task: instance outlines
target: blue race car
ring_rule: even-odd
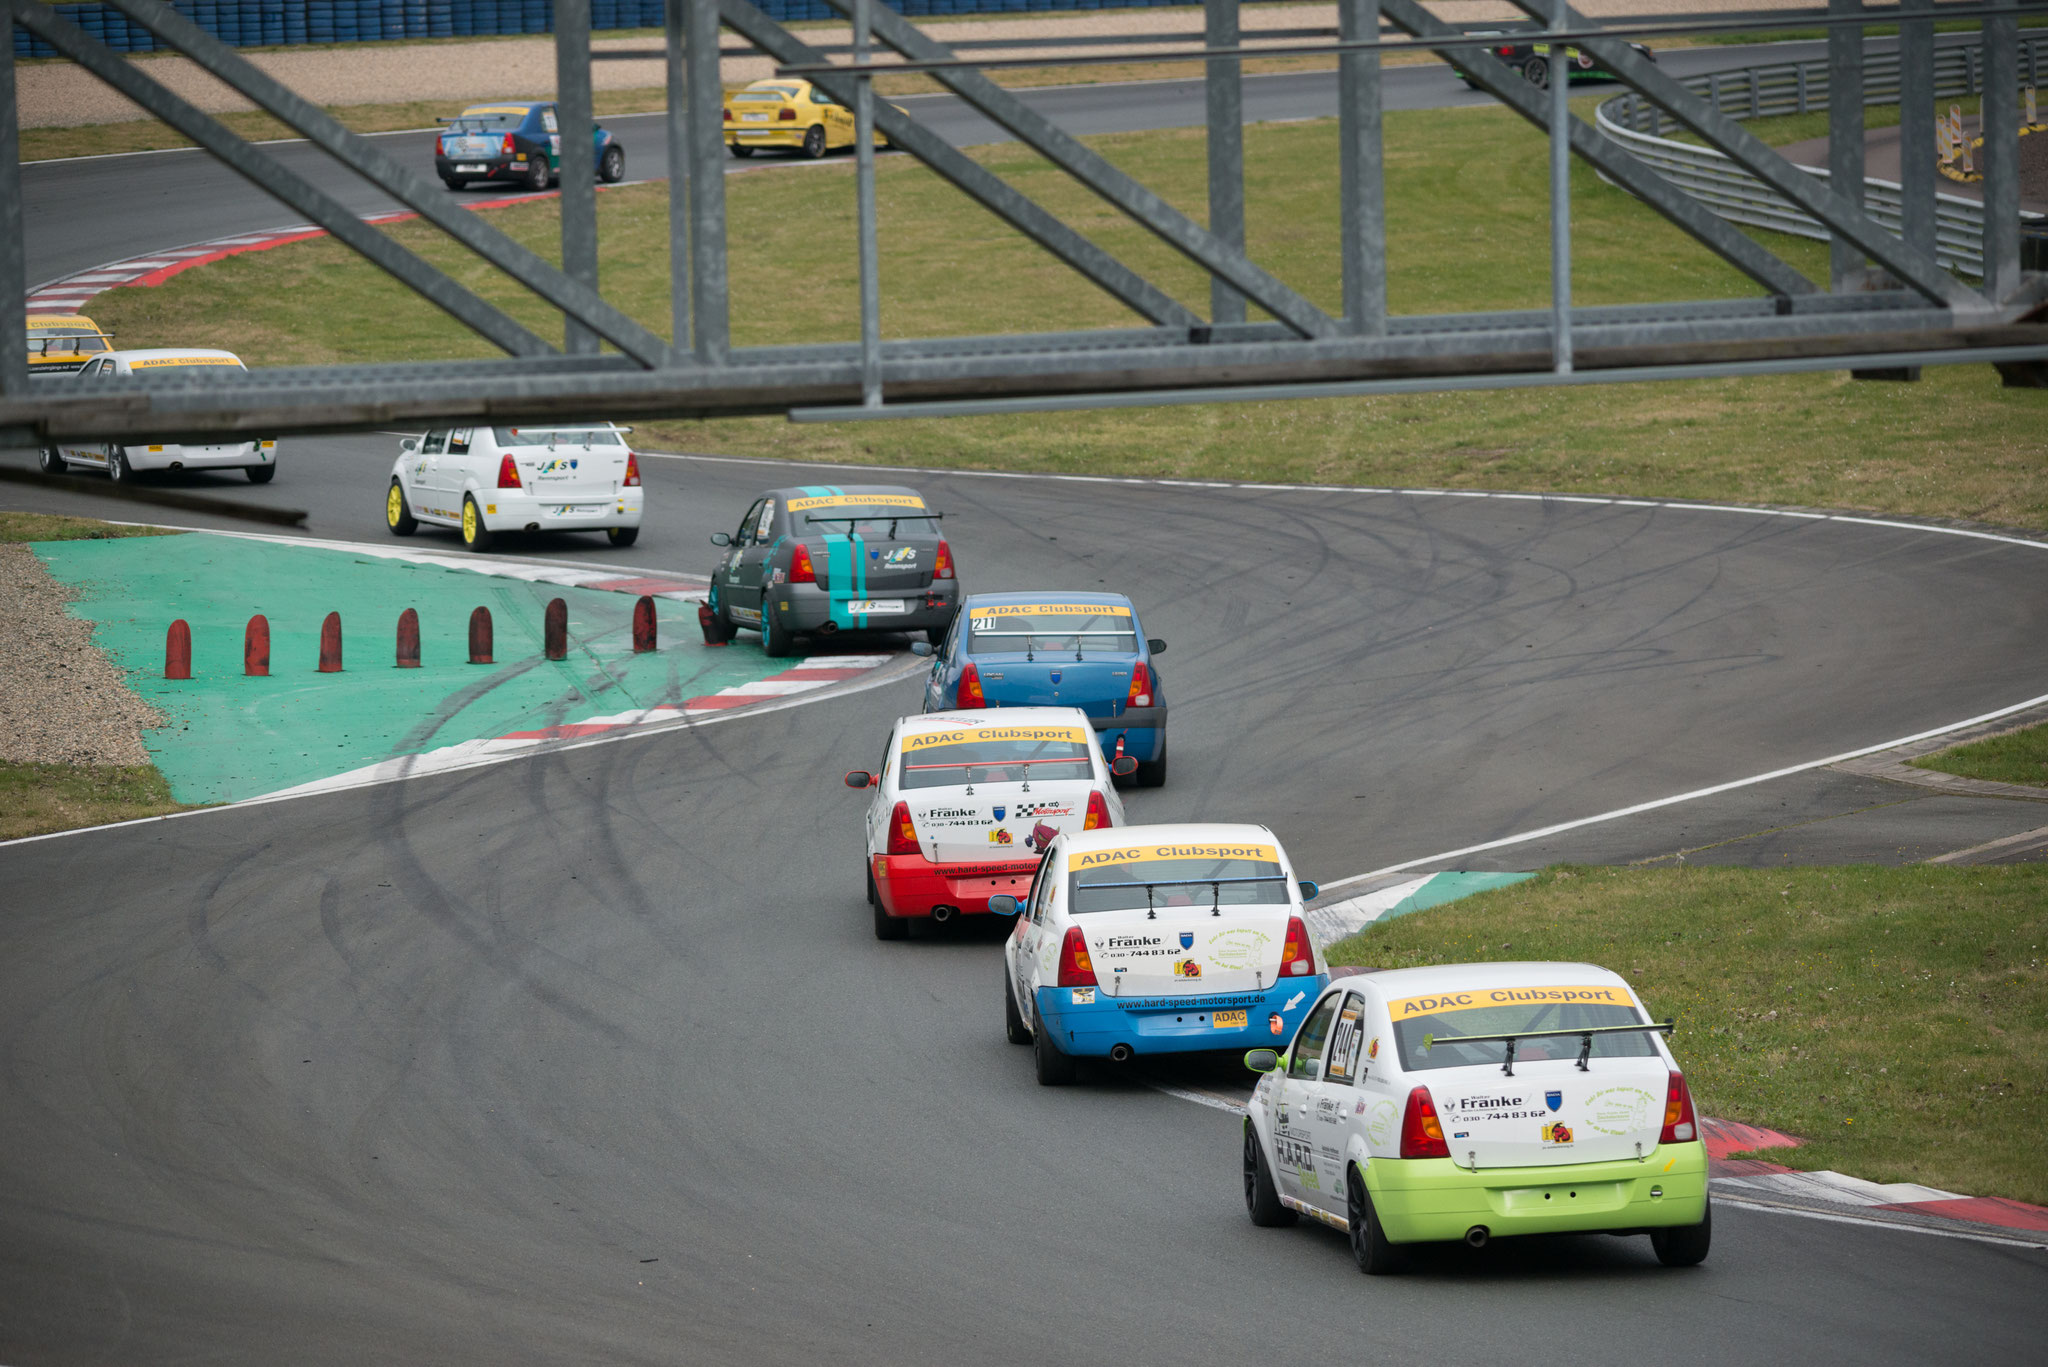
[[[1165,641],[1145,637],[1131,600],[1119,594],[1046,591],[974,594],[966,598],[941,646],[913,645],[912,650],[936,655],[924,699],[924,712],[1019,706],[1079,707],[1089,716],[1107,758],[1127,755],[1139,763],[1133,781],[1144,788],[1163,785],[1167,771],[1167,703],[1154,657],[1166,649]]]
[[[436,171],[451,190],[460,190],[473,181],[517,181],[538,192],[558,181],[561,147],[554,101],[508,101],[472,106],[450,120],[436,142]],[[595,163],[599,180],[613,184],[625,178],[625,157],[621,143],[601,125],[594,125]]]

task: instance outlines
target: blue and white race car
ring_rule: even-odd
[[[1307,929],[1302,902],[1316,894],[1314,883],[1297,883],[1275,834],[1260,825],[1180,824],[1062,832],[1047,848],[1026,898],[990,897],[990,911],[1019,918],[1005,949],[1005,1021],[1009,1042],[1034,1046],[1038,1082],[1056,1086],[1073,1081],[1078,1057],[1125,1061],[1135,1056],[1279,1046],[1290,1038],[1328,981],[1328,967]]]
[[[1163,785],[1167,771],[1167,703],[1154,657],[1166,649],[1166,641],[1146,638],[1131,600],[1120,594],[1058,591],[981,593],[969,596],[940,646],[913,645],[912,650],[936,655],[923,702],[926,712],[1021,706],[1079,707],[1087,714],[1109,761],[1125,755],[1139,762],[1133,781],[1144,788]]]

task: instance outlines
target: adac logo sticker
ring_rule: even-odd
[[[1178,978],[1192,980],[1200,978],[1202,973],[1201,966],[1198,962],[1190,959],[1176,962],[1174,966],[1174,976]]]
[[[1192,947],[1195,937],[1193,932],[1179,932],[1179,942],[1182,949],[1188,949]]]
[[[1561,1110],[1563,1095],[1561,1090],[1550,1090],[1545,1093],[1545,1101],[1548,1108],[1552,1113]]]
[[[1541,1126],[1541,1134],[1542,1142],[1549,1145],[1569,1145],[1574,1142],[1572,1129],[1564,1123],[1552,1123]]]
[[[989,843],[1001,846],[1007,846],[1013,843],[1013,835],[1005,828],[995,828],[990,831],[988,837]]]

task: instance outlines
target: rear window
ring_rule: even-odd
[[[498,446],[511,448],[524,447],[556,448],[568,446],[587,448],[622,446],[623,440],[617,432],[608,428],[535,428],[497,427],[493,429]]]
[[[1152,843],[1075,854],[1069,864],[1070,906],[1075,914],[1115,910],[1199,906],[1287,904],[1290,899],[1277,847],[1269,844],[1201,841]]]
[[[780,102],[786,97],[794,97],[798,92],[792,88],[771,87],[755,90],[744,91],[732,97],[734,102]]]
[[[899,493],[854,493],[798,494],[788,499],[787,510],[797,535],[854,535],[882,539],[937,539],[937,523],[921,496],[908,491]]]
[[[1036,650],[1136,654],[1137,646],[1135,622],[1130,608],[1116,605],[1017,604],[969,608],[969,652],[975,655]]]
[[[1029,780],[1086,779],[1093,777],[1090,734],[1078,726],[988,727],[957,731],[914,733],[904,736],[899,750],[903,761],[899,787],[906,789],[958,786],[974,783],[1021,782]]]
[[[1454,1037],[1634,1024],[1645,1019],[1622,989],[1613,985],[1493,988],[1398,999],[1388,1003],[1401,1063],[1408,1072],[1480,1065],[1501,1066],[1505,1060],[1505,1041],[1452,1043]],[[1648,1033],[1593,1035],[1591,1056],[1601,1058],[1647,1057],[1657,1053]],[[1562,1036],[1543,1039],[1517,1040],[1515,1062],[1578,1058],[1582,1041]]]

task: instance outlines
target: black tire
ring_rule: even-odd
[[[743,159],[751,157],[756,150],[753,146],[739,144],[736,142],[728,145],[732,156],[737,159]]]
[[[1168,768],[1168,755],[1163,742],[1159,759],[1153,762],[1140,762],[1137,770],[1133,777],[1134,786],[1142,788],[1160,788],[1166,783]]]
[[[927,642],[936,649],[942,647],[949,633],[951,624],[926,628],[924,632]]]
[[[1540,89],[1548,89],[1550,77],[1550,65],[1547,57],[1542,55],[1532,55],[1523,62],[1522,74],[1529,83]]]
[[[245,473],[249,481],[253,484],[267,484],[274,479],[276,472],[276,467],[273,463],[260,466],[245,467]]]
[[[598,178],[605,183],[617,183],[625,178],[625,155],[621,146],[614,144],[607,147],[599,159],[598,168]]]
[[[1299,1214],[1281,1203],[1262,1145],[1250,1120],[1246,1119],[1243,1125],[1243,1183],[1245,1203],[1252,1223],[1260,1227],[1287,1227],[1297,1223]]]
[[[1405,1252],[1387,1239],[1372,1202],[1362,1172],[1353,1164],[1347,1171],[1347,1203],[1349,1219],[1349,1240],[1354,1258],[1361,1271],[1368,1275],[1384,1275],[1400,1271],[1406,1262]]]
[[[884,941],[901,941],[908,938],[910,926],[908,918],[899,918],[888,915],[877,896],[872,907],[874,935],[876,939]]]
[[[764,654],[771,658],[782,658],[794,653],[794,635],[780,624],[775,604],[764,595],[761,610],[762,615],[761,636]]]
[[[529,160],[525,178],[526,189],[537,192],[547,190],[551,185],[552,177],[545,152],[531,152],[529,156]]]
[[[1666,1228],[1653,1230],[1651,1234],[1653,1249],[1660,1263],[1668,1267],[1687,1267],[1699,1265],[1708,1256],[1711,1240],[1711,1203],[1708,1204],[1704,1219],[1697,1225]]]
[[[812,125],[806,132],[800,153],[808,159],[817,160],[825,157],[829,149],[826,131],[822,125]]]
[[[1065,1086],[1074,1082],[1077,1074],[1076,1060],[1058,1049],[1034,1004],[1032,1038],[1036,1079],[1041,1086]]]
[[[45,475],[65,475],[68,470],[67,463],[54,445],[41,445],[39,452],[39,467]]]
[[[1024,1046],[1033,1044],[1033,1037],[1018,1008],[1006,958],[1002,966],[1006,1039],[1011,1045]]]
[[[472,496],[465,495],[459,533],[466,548],[474,552],[486,552],[493,544],[494,536],[484,521],[483,514]]]
[[[111,481],[118,483],[133,482],[136,473],[129,464],[122,446],[108,446],[107,472]]]
[[[411,512],[400,481],[394,477],[387,493],[386,510],[388,531],[397,536],[411,536],[416,532],[419,524]]]
[[[636,527],[607,528],[606,534],[610,545],[617,548],[631,547],[637,540],[640,528]]]
[[[447,188],[452,191],[460,191],[466,188],[468,180],[462,177],[443,175],[442,179]]]
[[[879,899],[875,886],[871,867],[864,867],[864,878],[866,886],[866,900],[871,907],[879,905]]]
[[[711,628],[712,635],[719,644],[728,643],[736,637],[738,629],[732,621],[727,617],[722,605],[713,609]],[[872,879],[870,875],[870,890],[872,895]]]

